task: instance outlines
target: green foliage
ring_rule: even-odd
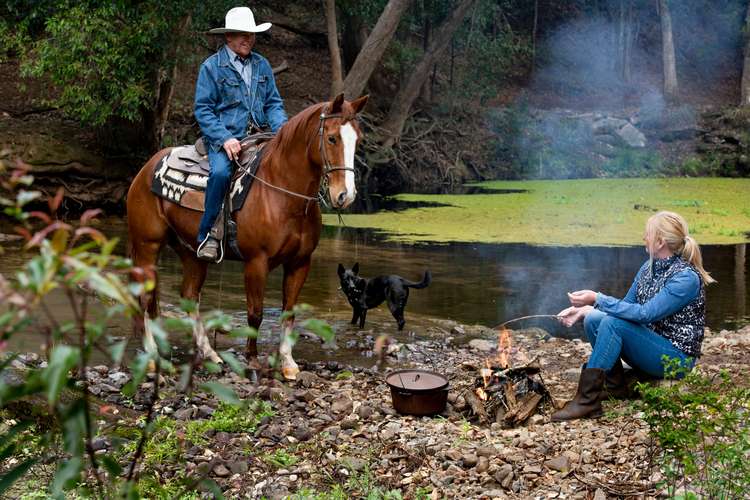
[[[243,401],[239,406],[221,402],[209,419],[201,420],[193,420],[187,423],[185,430],[185,439],[197,445],[204,445],[208,443],[207,431],[224,432],[242,432],[249,433],[254,432],[262,419],[273,415],[273,410],[268,402],[257,400]]]
[[[144,1],[140,2],[89,0],[78,2],[67,0],[47,0],[41,2],[14,4],[12,12],[0,16],[0,49],[12,50],[20,54],[22,76],[43,77],[57,89],[47,99],[47,104],[57,106],[84,123],[100,126],[116,118],[136,123],[148,116],[155,105],[160,83],[169,68],[184,61],[194,51],[177,49],[200,44],[200,32],[219,20],[232,2],[224,1],[207,3],[194,0]],[[189,17],[188,29],[181,33],[179,25]]]
[[[666,370],[671,379],[685,377],[662,386],[638,385],[643,396],[642,409],[652,435],[660,447],[655,458],[664,471],[669,495],[677,496],[681,487],[686,498],[741,498],[750,488],[750,393],[750,389],[736,385],[725,371],[716,378],[707,376],[697,371],[688,372],[672,360]]]
[[[263,459],[270,465],[277,468],[287,468],[292,466],[297,463],[299,459],[295,456],[283,448],[279,448],[272,453],[267,454]]]
[[[39,193],[28,190],[33,180],[22,167],[6,174],[4,163],[0,163],[0,206],[4,214],[14,218],[32,256],[11,282],[0,276],[0,410],[31,396],[45,400],[52,425],[42,428],[32,425],[34,414],[18,421],[4,418],[0,428],[0,495],[9,492],[38,463],[58,464],[47,493],[53,498],[65,498],[73,490],[82,496],[138,498],[140,494],[162,498],[175,498],[174,491],[193,491],[199,482],[218,498],[222,494],[213,482],[197,477],[178,477],[163,481],[157,471],[163,464],[177,461],[182,455],[182,441],[174,420],[165,418],[152,419],[153,407],[159,398],[157,383],[150,388],[147,416],[138,429],[121,429],[112,436],[113,449],[104,454],[94,453],[91,440],[100,433],[89,387],[88,366],[94,349],[109,356],[111,362],[119,363],[123,356],[124,344],[109,337],[108,326],[114,319],[142,314],[140,306],[142,294],[153,289],[153,281],[143,270],[134,268],[129,260],[113,254],[117,240],[111,240],[91,225],[98,211],[86,211],[76,223],[62,222],[54,217],[62,198],[62,191],[49,201],[50,213],[26,210],[26,204],[39,198]],[[132,380],[123,389],[124,394],[136,395],[150,365],[155,366],[155,380],[159,380],[160,373],[182,370],[182,388],[191,387],[192,359],[175,368],[168,359],[172,350],[167,337],[170,329],[185,333],[203,321],[202,326],[230,329],[228,317],[220,312],[207,313],[203,318],[184,312],[185,318],[151,321],[156,348],[137,354],[130,363]],[[265,403],[254,402],[234,408],[230,403],[240,403],[232,390],[216,382],[208,382],[201,387],[223,401],[209,425],[218,430],[250,431],[271,408]],[[17,355],[5,352],[8,340],[32,327],[44,332],[47,351],[46,364],[18,369],[10,367]],[[47,306],[52,293],[66,300],[73,318],[56,317]],[[229,366],[243,375],[248,368],[229,353],[221,353]],[[140,483],[133,474],[137,467],[142,467]],[[130,275],[144,277],[139,281],[127,282]],[[184,307],[195,312],[194,305],[185,302]],[[253,334],[242,329],[238,334]]]

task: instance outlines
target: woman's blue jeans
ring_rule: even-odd
[[[592,310],[586,317],[584,321],[584,329],[593,351],[587,363],[587,368],[598,368],[610,371],[620,357],[630,366],[653,377],[664,378],[664,363],[662,357],[666,356],[679,359],[681,366],[689,370],[694,366],[694,360],[674,346],[669,340],[642,325],[608,315],[598,310]]]
[[[199,228],[197,240],[199,244],[203,242],[210,231],[218,215],[231,181],[232,171],[232,165],[225,151],[223,149],[217,152],[209,150],[208,155],[209,159],[210,173],[207,183],[205,194],[204,211]]]

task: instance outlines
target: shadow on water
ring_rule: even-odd
[[[566,291],[588,288],[621,298],[627,292],[633,277],[647,257],[642,247],[538,247],[520,244],[433,244],[412,245],[384,242],[383,236],[371,231],[327,227],[313,258],[313,265],[299,301],[313,305],[316,317],[329,321],[337,332],[339,351],[327,352],[311,341],[303,340],[295,350],[299,357],[311,360],[330,359],[371,366],[370,349],[376,336],[386,333],[400,341],[446,335],[436,320],[448,319],[467,324],[480,324],[491,327],[511,318],[533,314],[554,314],[567,306]],[[433,282],[427,289],[411,291],[406,311],[406,330],[400,334],[385,304],[369,312],[364,331],[350,325],[351,309],[340,290],[336,269],[338,262],[348,267],[359,261],[362,276],[370,277],[382,274],[397,274],[411,280],[419,280],[426,269],[432,270]],[[707,323],[712,330],[734,329],[750,323],[750,315],[747,244],[703,247],[705,266],[719,282],[707,289]],[[218,308],[230,313],[239,325],[245,322],[245,301],[242,263],[226,262],[210,269],[201,301],[203,311]],[[278,320],[281,302],[281,272],[277,269],[269,277],[265,298],[264,321],[261,331],[261,346],[268,351],[278,339]],[[176,255],[170,250],[163,253],[159,266],[162,304],[165,310],[178,302],[182,270]],[[13,276],[27,258],[19,249],[6,247],[7,252],[0,261],[0,274]],[[538,326],[557,336],[583,335],[580,326],[566,331],[553,320],[540,319],[516,324],[518,328]],[[42,337],[31,332],[12,341],[11,348],[23,351],[39,351]],[[64,298],[52,294],[47,305],[58,314],[70,315]],[[110,235],[127,240],[124,222],[107,220]],[[130,323],[123,321],[110,328],[111,335],[129,336]],[[230,345],[230,339],[219,336],[219,345]],[[134,350],[138,342],[133,340],[129,350]]]
[[[380,211],[401,211],[414,208],[446,207],[451,205],[447,203],[422,201],[411,201],[403,200],[390,196],[384,196],[376,194],[367,195],[359,192],[354,203],[347,211],[354,213],[372,213]],[[438,190],[414,191],[418,194],[451,194],[455,195],[476,194],[515,194],[528,192],[528,190],[522,189],[495,189],[478,186],[465,185],[453,186],[447,185]]]

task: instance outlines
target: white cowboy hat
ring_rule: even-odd
[[[221,28],[214,28],[209,31],[210,34],[237,33],[253,33],[264,32],[271,28],[272,24],[268,22],[257,25],[255,23],[254,16],[250,8],[246,7],[235,7],[228,11],[225,18],[225,27]]]

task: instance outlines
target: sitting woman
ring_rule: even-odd
[[[684,368],[691,369],[701,352],[705,320],[705,285],[715,282],[703,268],[699,245],[688,233],[688,226],[684,218],[676,213],[663,211],[654,215],[647,221],[644,240],[650,259],[640,268],[625,298],[619,299],[589,290],[580,291],[568,294],[572,306],[560,312],[558,316],[564,325],[569,327],[584,318],[584,328],[593,351],[582,371],[575,397],[551,417],[552,421],[561,421],[601,415],[605,389],[614,396],[625,387],[622,359],[634,368],[654,377],[661,378],[665,375],[663,357],[676,358]]]

